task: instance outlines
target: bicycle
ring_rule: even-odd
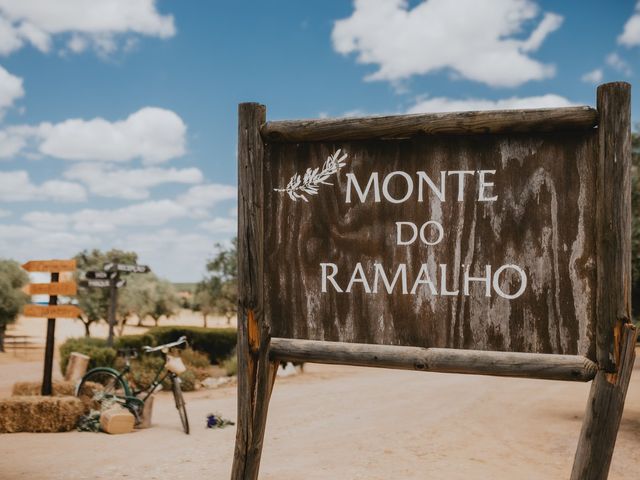
[[[75,393],[77,397],[91,397],[92,401],[96,402],[99,410],[109,405],[117,403],[128,409],[134,415],[137,426],[141,421],[145,403],[167,377],[170,379],[176,407],[179,413],[184,432],[189,435],[189,425],[185,403],[180,385],[181,381],[178,375],[186,370],[181,358],[169,354],[170,349],[187,343],[186,337],[182,336],[177,341],[154,347],[143,346],[143,353],[148,354],[156,352],[161,352],[164,358],[164,363],[157,371],[154,379],[146,389],[132,389],[125,376],[131,371],[130,358],[137,358],[137,351],[130,349],[123,349],[125,360],[125,366],[121,371],[108,367],[100,367],[94,368],[87,372],[77,384]]]

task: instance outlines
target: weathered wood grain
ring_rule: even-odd
[[[321,143],[276,143],[267,145],[264,177],[265,219],[265,316],[271,323],[273,337],[411,346],[578,355],[595,359],[595,172],[598,132],[594,129],[577,132],[424,137],[405,140]],[[336,278],[341,286],[347,284],[356,263],[361,262],[370,279],[375,262],[383,265],[389,277],[399,263],[407,263],[408,275],[414,279],[422,262],[436,268],[440,264],[449,264],[448,289],[461,289],[460,265],[469,265],[473,273],[479,273],[485,265],[520,264],[528,274],[528,286],[523,296],[513,300],[484,296],[481,285],[472,285],[470,296],[432,296],[425,287],[418,295],[389,294],[383,290],[371,295],[357,287],[350,293],[321,292],[321,262],[333,262],[340,268]],[[473,189],[457,202],[457,185],[453,185],[445,202],[430,197],[420,204],[413,197],[402,205],[374,201],[345,203],[346,173],[352,173],[364,184],[374,170],[381,176],[398,169],[411,174],[423,170],[437,177],[439,170],[465,170],[496,169],[493,192],[499,196],[497,202],[478,202]],[[346,167],[314,196],[294,202],[285,194],[273,190],[285,186],[293,174],[319,166],[340,147],[349,154]],[[394,221],[410,221],[419,225],[431,219],[441,221],[445,235],[442,243],[430,247],[417,242],[409,246],[396,246]]]
[[[619,353],[616,349],[618,344],[614,339],[617,330],[631,318],[631,175],[630,84],[623,82],[600,85],[597,91],[597,107],[599,116],[598,137],[599,152],[597,166],[596,209],[597,299],[597,363],[608,372],[616,372]]]
[[[238,408],[236,440],[231,478],[237,480],[257,479],[270,392],[275,378],[273,364],[268,360],[269,328],[263,316],[264,245],[263,240],[263,146],[258,127],[265,122],[266,107],[252,102],[239,105],[238,158],[238,176],[239,188],[238,211],[238,329],[237,353],[238,357]]]
[[[591,386],[586,411],[576,452],[571,476],[571,480],[603,480],[607,479],[619,427],[635,358],[635,347],[637,339],[637,332],[634,326],[628,323],[621,327],[620,352],[617,374],[611,374],[603,370],[599,370]]]
[[[590,129],[596,125],[598,116],[595,110],[588,106],[546,109],[461,112],[353,118],[286,121],[272,121],[265,124],[261,130],[264,140],[271,142],[339,141],[407,137],[418,134],[474,134],[553,131],[579,129]]]
[[[274,360],[297,362],[309,362],[374,367],[435,372],[534,378],[553,380],[578,381],[591,381],[597,372],[597,365],[585,357],[574,355],[555,355],[503,352],[489,352],[483,351],[362,344],[357,344],[276,338],[271,338],[270,357]]]

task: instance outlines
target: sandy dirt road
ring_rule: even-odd
[[[304,375],[277,380],[271,404],[260,478],[285,480],[312,479],[568,479],[588,392],[589,384],[528,380],[308,365]],[[215,411],[234,419],[236,403],[235,388],[188,393],[188,408],[194,434],[182,435],[170,395],[160,393],[154,409],[154,428],[120,436],[74,432],[58,434],[22,434],[0,435],[0,478],[4,480],[23,479],[118,479],[125,478],[158,479],[173,478],[198,479],[229,478],[235,429],[205,430],[205,414]],[[640,365],[636,364],[611,470],[610,480],[637,479],[640,471]]]

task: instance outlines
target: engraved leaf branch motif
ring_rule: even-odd
[[[314,169],[308,168],[302,177],[299,173],[293,175],[285,188],[277,188],[273,190],[282,193],[287,193],[294,202],[299,198],[308,203],[308,200],[305,194],[312,195],[317,195],[320,185],[334,185],[327,181],[331,176],[337,174],[341,168],[346,165],[345,161],[348,155],[342,152],[342,149],[338,149],[334,154],[329,155],[322,168],[317,167]]]

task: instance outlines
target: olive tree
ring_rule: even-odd
[[[28,275],[23,271],[18,263],[12,260],[0,259],[0,352],[4,352],[4,342],[7,325],[15,321],[22,308],[28,301],[28,296],[21,290],[29,281]]]

